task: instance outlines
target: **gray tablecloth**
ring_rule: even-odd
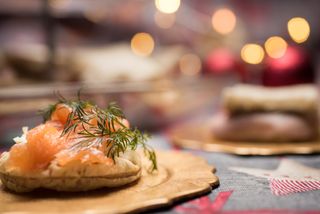
[[[163,213],[213,213],[217,212],[222,213],[243,213],[241,214],[251,213],[320,213],[320,190],[298,192],[300,193],[292,193],[284,195],[276,195],[271,190],[270,179],[263,177],[258,177],[242,172],[231,170],[230,167],[273,170],[277,169],[280,164],[283,160],[288,160],[305,166],[314,168],[314,170],[320,169],[320,155],[303,155],[299,156],[295,155],[281,156],[241,156],[219,153],[212,153],[194,150],[186,150],[189,152],[202,157],[208,161],[208,163],[216,166],[217,170],[216,174],[220,180],[220,186],[212,191],[209,195],[202,196],[202,197],[177,204],[175,206],[156,212]],[[158,134],[153,137],[150,144],[156,148],[169,150],[173,148],[168,139],[165,135]]]

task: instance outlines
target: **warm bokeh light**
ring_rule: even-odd
[[[180,0],[155,0],[155,5],[157,9],[161,12],[166,13],[174,13],[179,9],[180,5]]]
[[[246,44],[241,50],[241,58],[246,62],[250,64],[257,64],[261,63],[263,59],[265,54],[263,49],[260,45],[256,44]]]
[[[288,27],[288,31],[291,37],[295,42],[300,43],[301,43],[305,42],[308,38],[310,34],[310,28],[309,24],[306,19],[300,17],[297,17],[290,19],[287,26]]]
[[[131,48],[134,53],[140,56],[146,56],[150,55],[153,51],[154,47],[154,40],[150,34],[142,32],[143,33],[139,33],[135,34],[131,40]]]
[[[274,37],[271,37],[264,43],[265,49],[268,55],[273,58],[281,58],[285,53],[287,49],[287,43],[283,38],[276,36],[272,36]]]
[[[91,21],[95,23],[98,23],[104,20],[107,16],[107,12],[102,8],[100,9],[92,10],[88,10],[84,11],[84,14],[85,18],[86,18]]]
[[[179,62],[179,67],[182,74],[189,75],[194,75],[198,74],[201,70],[202,65],[201,60],[197,55],[193,54],[187,54],[183,56],[182,56]]]
[[[70,2],[70,0],[49,0],[49,3],[50,7],[57,9],[61,9],[67,7],[67,6]]]
[[[175,22],[175,18],[176,18],[174,13],[172,14],[167,14],[157,11],[156,12],[154,16],[155,23],[156,23],[158,27],[165,29],[167,29],[173,26]]]
[[[215,30],[219,33],[222,34],[226,34],[230,33],[234,30],[236,23],[236,17],[234,13],[231,10],[227,9],[223,8],[225,9],[220,9],[215,12],[212,17],[212,25]]]

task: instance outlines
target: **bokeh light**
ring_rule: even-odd
[[[106,13],[105,9],[101,8],[102,9],[88,10],[84,11],[84,14],[85,18],[86,18],[91,21],[95,23],[98,23],[104,20],[107,16],[107,11]]]
[[[215,12],[212,17],[212,25],[213,27],[218,33],[223,34],[227,34],[231,33],[234,29],[236,25],[236,17],[234,13],[230,10],[225,8],[224,9],[220,9]]]
[[[279,72],[284,72],[290,69],[292,69],[298,66],[302,63],[303,59],[303,56],[301,52],[299,52],[299,50],[293,47],[288,47],[286,52],[283,57],[275,59],[276,58],[269,58],[266,63],[276,71]]]
[[[153,51],[154,47],[154,40],[151,35],[147,33],[142,32],[140,33],[135,34],[131,40],[131,48],[133,52],[137,55],[142,56],[146,56],[150,55]]]
[[[186,54],[182,56],[179,62],[179,67],[182,74],[188,75],[190,76],[198,74],[201,70],[202,66],[201,60],[197,55],[193,54]]]
[[[169,13],[174,13],[179,9],[180,5],[180,0],[155,0],[155,5],[157,9],[161,12],[171,14]]]
[[[70,0],[49,0],[48,2],[50,7],[57,9],[61,9],[67,7],[68,5],[69,3],[70,5]]]
[[[250,64],[257,64],[261,63],[263,59],[265,54],[263,49],[260,45],[256,44],[246,44],[241,50],[241,58],[246,62]]]
[[[173,26],[175,22],[175,18],[176,18],[174,13],[172,14],[167,14],[157,11],[156,12],[154,16],[154,19],[157,26],[164,29],[167,29]]]
[[[310,27],[308,21],[305,19],[300,17],[297,17],[290,19],[287,26],[289,34],[294,41],[298,43],[302,43],[306,41],[308,38],[310,34]]]
[[[210,71],[208,72],[218,73],[222,73],[227,72],[233,69],[235,63],[235,59],[232,53],[229,49],[225,48],[221,48],[213,51],[209,54],[208,55],[206,61],[206,68]]]
[[[282,38],[278,36],[275,36],[271,37],[264,43],[265,49],[268,55],[273,58],[281,58],[285,53],[287,49],[287,42]]]

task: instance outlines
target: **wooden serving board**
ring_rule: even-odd
[[[157,154],[159,165],[159,170],[151,174],[146,171],[145,166],[140,180],[134,183],[121,188],[109,189],[102,189],[94,191],[75,193],[70,193],[41,190],[29,193],[21,194],[17,194],[7,191],[1,185],[0,194],[0,213],[83,213],[88,213],[92,214],[99,213],[120,213],[137,212],[159,207],[167,206],[178,200],[192,197],[212,191],[212,187],[218,186],[219,182],[218,178],[213,174],[215,170],[214,166],[208,165],[205,160],[187,153],[158,151]]]
[[[270,142],[240,142],[224,141],[216,139],[213,134],[210,121],[192,121],[192,122],[181,124],[175,127],[169,131],[169,135],[172,143],[180,147],[194,149],[198,149],[206,151],[218,152],[222,152],[240,155],[268,155],[291,154],[303,154],[320,153],[320,140],[316,141],[308,142],[278,142],[274,143]]]

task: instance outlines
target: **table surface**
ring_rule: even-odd
[[[219,213],[242,213],[240,214],[255,213],[320,213],[320,191],[316,190],[310,191],[310,189],[320,189],[320,183],[319,179],[320,173],[320,155],[296,155],[274,156],[239,156],[235,155],[177,148],[171,145],[168,137],[164,134],[155,134],[150,142],[154,148],[167,150],[176,149],[189,152],[195,155],[203,157],[209,164],[213,164],[217,169],[216,175],[220,178],[220,186],[212,190],[210,194],[201,197],[177,204],[173,207],[161,210],[156,210],[157,213],[210,213],[219,211]],[[288,165],[280,176],[286,179],[297,176],[297,171],[303,171],[303,175],[309,182],[295,182],[290,187],[290,183],[278,183],[270,177],[279,166],[281,164]],[[313,177],[309,176],[310,172]]]

